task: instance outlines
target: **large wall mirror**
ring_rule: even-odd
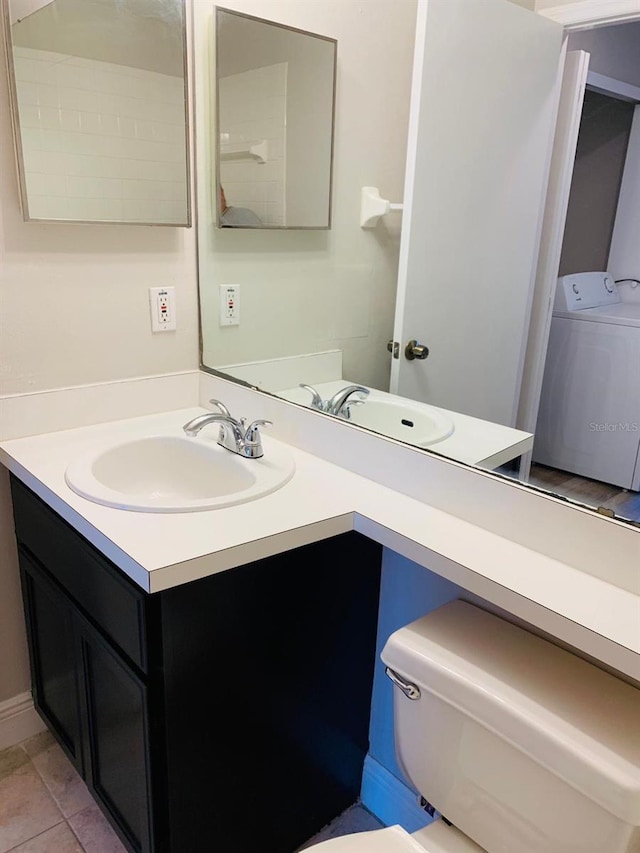
[[[216,14],[217,192],[217,227],[321,229],[330,227],[336,49],[336,40],[218,7]]]
[[[185,17],[184,0],[1,0],[9,69],[14,130],[23,212],[25,220],[104,222],[190,226]]]
[[[567,351],[553,341],[560,302],[541,333],[540,303],[553,304],[553,291],[538,293],[540,237],[544,224],[549,148],[558,124],[554,94],[563,40],[563,27],[504,0],[430,0],[420,104],[414,96],[408,163],[404,163],[410,102],[415,6],[395,7],[394,36],[386,38],[385,79],[376,76],[377,57],[364,49],[379,21],[368,20],[360,2],[345,0],[334,32],[341,46],[337,80],[333,231],[328,235],[225,232],[215,228],[205,197],[212,195],[206,169],[199,173],[199,260],[203,365],[215,372],[328,414],[440,455],[512,479],[626,522],[640,523],[640,309],[637,170],[640,165],[640,22],[572,34],[568,46],[582,73],[575,80],[573,108],[578,110],[571,166],[575,171],[569,206],[582,220],[566,227],[573,246],[557,252],[553,289],[559,276],[597,272],[596,285],[615,297],[625,320],[610,337],[605,323],[580,323],[599,332],[588,374],[605,366],[584,388],[579,356],[572,372],[558,381],[556,367],[567,365]],[[376,184],[391,202],[404,202],[404,213],[392,211],[367,230],[359,225],[361,186]],[[542,417],[568,451],[561,462],[542,457],[547,439],[538,440],[537,403],[533,420],[522,401],[535,381]],[[577,197],[603,198],[600,182],[587,197],[579,182],[592,175],[603,149],[611,155],[596,177],[611,176],[606,209],[587,210]],[[203,38],[196,46],[198,110],[216,107],[207,77],[208,46]],[[240,306],[239,322],[229,326],[222,314],[220,293],[226,284],[236,285]],[[593,248],[593,228],[600,229],[599,270],[585,253],[576,260],[575,247]],[[294,26],[303,25],[302,4],[291,0],[276,7],[290,12]],[[550,408],[545,389],[560,382],[563,390]],[[197,4],[196,31],[213,11]],[[494,49],[499,32],[508,32],[504,52]],[[591,284],[581,278],[573,283],[585,297]],[[479,56],[489,43],[497,64]],[[485,196],[472,195],[472,185],[484,185]],[[480,80],[479,68],[495,75],[491,81]],[[567,405],[576,403],[578,415],[568,416]],[[603,109],[600,96],[617,100]],[[476,71],[462,68],[465,55]],[[252,0],[238,0],[250,12]],[[456,63],[451,60],[454,34]]]

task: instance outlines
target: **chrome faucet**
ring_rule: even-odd
[[[312,394],[311,407],[346,419],[350,419],[350,407],[354,405],[363,404],[365,398],[370,392],[368,388],[358,385],[350,385],[338,391],[328,401],[323,401],[321,396],[316,389],[309,385],[301,384],[300,387],[308,391]],[[361,395],[361,399],[350,399],[355,394]]]
[[[327,403],[327,411],[333,414],[349,419],[350,415],[349,406],[359,403],[363,403],[365,398],[371,393],[368,388],[358,385],[351,385],[334,394]],[[355,394],[362,395],[357,399],[353,400],[349,399]]]
[[[190,437],[195,437],[206,426],[213,423],[219,424],[218,444],[231,452],[241,455],[246,458],[254,459],[261,458],[264,454],[258,427],[271,425],[272,421],[264,420],[255,420],[247,427],[245,418],[237,420],[230,415],[226,406],[215,400],[211,400],[221,411],[208,413],[197,416],[183,426],[184,433]]]

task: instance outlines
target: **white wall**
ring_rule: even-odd
[[[640,105],[635,108],[633,125],[628,149],[612,239],[608,267],[615,279],[631,278],[640,279],[640,146]],[[636,299],[640,298],[639,288],[632,287],[631,283],[625,283],[626,295],[631,295]]]
[[[30,8],[37,8],[38,4],[18,1],[11,3],[13,16],[21,19],[11,27],[14,44],[52,51],[179,76],[184,71],[181,0],[143,4],[112,2],[101,0],[56,0],[32,13]],[[155,5],[154,14],[149,14]]]
[[[614,278],[640,277],[640,241],[638,237],[638,224],[640,218],[640,118],[637,108],[634,126],[626,154],[626,162],[611,244],[608,267]],[[590,70],[640,88],[640,21],[627,24],[600,28],[572,33],[569,37],[568,45],[570,50],[586,50],[590,55]],[[602,156],[602,144],[592,147],[590,158]],[[631,291],[627,284],[626,288],[635,298],[637,290]],[[626,137],[621,141],[626,145]],[[624,151],[619,156],[624,157]]]
[[[354,374],[371,385],[388,389],[389,359],[386,344],[392,333],[401,214],[393,214],[374,231],[363,231],[359,225],[360,187],[367,185],[379,186],[382,196],[399,202],[402,198],[416,5],[414,0],[367,0],[327,0],[311,3],[300,0],[239,0],[226,6],[336,39],[338,64],[333,196],[333,228],[329,231],[237,231],[212,227],[210,141],[199,139],[201,286],[205,364],[214,366],[338,348],[344,351],[344,375]],[[209,0],[196,4],[197,74],[201,80],[209,74],[210,18],[214,3]],[[218,284],[241,284],[241,326],[220,328],[218,324]],[[203,95],[201,127],[210,127]]]
[[[0,56],[0,395],[29,393],[60,387],[198,368],[198,340],[195,229],[105,225],[52,225],[24,222],[20,214],[4,58]],[[27,690],[29,683],[9,499],[4,475],[0,483],[0,702]],[[148,302],[148,286],[175,285],[179,329],[174,333],[151,335]]]

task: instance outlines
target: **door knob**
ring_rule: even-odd
[[[423,360],[427,358],[429,354],[429,349],[425,345],[419,344],[416,339],[412,339],[408,343],[405,349],[405,356],[407,360],[415,360],[413,359]]]

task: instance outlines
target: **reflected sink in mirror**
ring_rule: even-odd
[[[363,403],[349,406],[351,416],[348,422],[369,429],[388,437],[430,450],[449,459],[482,467],[488,470],[495,469],[532,449],[533,434],[416,401],[369,387],[369,393]],[[316,383],[314,387],[324,402],[352,383],[344,378]],[[299,385],[275,391],[276,395],[291,402],[310,406],[311,393]],[[245,378],[240,370],[238,378]]]
[[[412,407],[400,402],[372,399],[350,407],[350,422],[371,429],[394,439],[411,443],[419,447],[428,447],[449,437],[454,431],[454,423],[447,415],[433,407]]]
[[[261,459],[246,459],[221,448],[216,442],[217,431],[210,437],[151,436],[118,443],[87,454],[71,462],[64,473],[67,485],[79,495],[93,502],[115,508],[143,512],[181,512],[202,511],[232,506],[254,500],[269,494],[285,485],[292,478],[295,468],[293,457],[283,448],[270,446]]]

